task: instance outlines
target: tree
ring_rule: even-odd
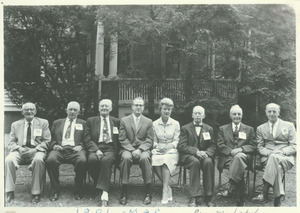
[[[40,113],[51,120],[65,115],[64,110],[68,102],[74,100],[78,101],[81,105],[84,117],[96,110],[92,107],[98,96],[97,92],[97,85],[93,75],[94,71],[94,64],[86,64],[86,58],[90,50],[87,41],[90,35],[84,32],[93,32],[95,18],[92,8],[86,8],[79,6],[65,6],[57,7],[39,6],[35,7],[13,6],[14,7],[6,6],[4,10],[5,80],[5,88],[9,93],[10,98],[17,104],[21,104],[27,101],[36,102]],[[35,69],[33,73],[31,69]],[[27,77],[29,73],[31,76]]]

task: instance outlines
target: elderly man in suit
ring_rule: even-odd
[[[139,97],[133,100],[132,107],[132,114],[121,119],[120,128],[120,133],[119,138],[121,146],[120,154],[121,158],[120,162],[121,178],[122,187],[121,191],[120,204],[125,205],[127,202],[127,187],[129,179],[130,169],[133,162],[138,162],[141,169],[144,181],[146,188],[146,193],[143,202],[146,205],[151,203],[152,199],[150,186],[151,184],[152,169],[151,160],[151,149],[153,145],[153,128],[152,121],[148,118],[142,115],[144,108],[144,100]]]
[[[246,187],[244,179],[244,173],[246,168],[251,165],[252,159],[252,154],[255,150],[256,142],[254,129],[253,128],[242,123],[243,112],[239,105],[233,105],[230,110],[230,117],[232,122],[226,125],[220,127],[218,135],[217,146],[220,152],[218,164],[218,170],[221,171],[225,168],[229,168],[229,192],[237,191],[237,206],[244,206],[245,204]]]
[[[72,101],[68,103],[66,111],[68,117],[60,119],[54,121],[51,130],[52,139],[49,145],[50,152],[46,161],[46,165],[50,180],[51,191],[50,200],[53,201],[59,200],[58,199],[60,191],[59,182],[59,168],[60,164],[65,163],[69,163],[74,165],[74,169],[76,174],[75,179],[75,199],[78,200],[82,199],[83,195],[83,181],[85,177],[86,173],[86,153],[84,149],[83,142],[83,134],[85,126],[85,121],[81,119],[77,118],[80,111],[80,106],[78,102]]]
[[[119,126],[120,124],[119,119],[113,117],[109,115],[112,110],[112,101],[108,99],[104,99],[99,102],[99,108],[100,116],[88,118],[86,125],[85,137],[84,141],[88,154],[88,170],[94,181],[96,189],[96,193],[95,195],[100,197],[100,206],[107,207],[108,205],[108,189],[110,182],[112,166],[116,162],[118,154],[119,144],[118,138],[119,134]]]
[[[296,131],[294,125],[290,122],[284,121],[279,118],[280,112],[280,106],[274,103],[269,103],[271,104],[266,105],[266,115],[269,121],[257,127],[257,138],[258,150],[260,154],[261,158],[260,157],[261,162],[265,167],[263,178],[263,192],[257,197],[253,198],[253,201],[264,203],[268,202],[268,196],[269,188],[273,186],[274,200],[274,206],[281,206],[281,199],[285,194],[283,184],[283,170],[287,171],[293,167],[295,163],[296,147]]]
[[[36,112],[36,107],[33,103],[27,102],[22,107],[22,114],[24,118],[15,122],[11,124],[10,141],[8,145],[9,155],[5,159],[5,166],[6,170],[5,175],[5,184],[7,195],[7,202],[11,202],[14,197],[15,186],[16,176],[16,171],[19,167],[20,164],[30,164],[28,168],[32,173],[32,185],[31,189],[32,197],[32,203],[38,203],[40,200],[40,195],[42,186],[46,171],[45,165],[44,161],[46,157],[48,147],[47,143],[51,140],[51,136],[49,128],[49,124],[47,120],[35,117]]]
[[[215,143],[213,137],[214,136],[212,127],[202,122],[205,117],[205,111],[203,107],[199,106],[194,106],[192,116],[193,122],[187,124],[182,127],[180,136],[179,141],[178,148],[180,155],[179,162],[183,165],[190,170],[190,178],[189,189],[191,198],[188,204],[189,207],[195,207],[200,205],[203,197],[205,199],[203,200],[208,207],[212,207],[216,205],[212,202],[213,188],[214,169],[213,162],[213,158],[215,151]],[[204,193],[202,192],[200,182],[200,170],[204,171],[203,172],[203,183]]]

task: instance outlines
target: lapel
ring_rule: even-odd
[[[198,147],[198,145],[197,132],[196,132],[194,123],[193,122],[191,123],[190,124],[189,128],[193,136],[194,140],[194,147]],[[200,133],[201,135],[201,132]]]
[[[66,121],[66,117],[65,119],[63,119],[60,123],[58,127],[58,138],[62,140],[61,141],[63,140],[63,136],[64,126]]]
[[[278,119],[278,124],[275,137],[274,138],[274,139],[278,137],[279,137],[280,133],[281,135],[282,123],[280,119]]]
[[[266,133],[266,137],[270,139],[274,139],[273,135],[269,133],[271,132],[270,131],[269,122],[265,123],[263,127],[263,131],[267,132]]]
[[[79,123],[78,118],[76,118],[76,121],[74,131],[74,138],[75,146],[79,136],[78,133],[79,135],[79,131],[77,131],[76,126],[76,124],[80,124],[80,121]]]
[[[232,143],[234,141],[233,136],[233,134],[232,123],[231,123],[227,125],[226,130],[227,131],[225,131],[228,137],[231,141]]]
[[[41,129],[40,122],[37,118],[34,117],[33,121],[33,125],[31,137],[33,140],[35,139],[34,132],[35,129]],[[39,137],[41,137],[40,135]]]
[[[18,126],[16,129],[17,132],[18,130],[18,135],[17,133],[19,143],[21,143],[21,147],[23,145],[24,141],[24,129],[25,119],[21,119],[18,124],[17,126]]]
[[[138,125],[136,131],[136,135],[140,129],[144,118],[143,119],[143,115],[141,115]]]
[[[135,134],[136,134],[137,131],[136,130],[135,126],[134,117],[132,113],[129,117],[129,122]]]
[[[111,118],[111,116],[109,116],[110,127],[111,133],[112,138],[113,136],[113,132],[114,124]]]
[[[98,115],[94,121],[96,123],[94,123],[96,130],[96,137],[97,139],[96,140],[98,143],[100,135],[101,120],[100,115],[99,116]]]

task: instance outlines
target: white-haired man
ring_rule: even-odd
[[[244,178],[244,173],[246,168],[251,165],[252,160],[252,156],[251,154],[255,151],[256,141],[254,129],[251,127],[242,123],[243,112],[239,105],[233,105],[230,110],[230,117],[232,121],[231,123],[221,126],[218,133],[217,146],[220,152],[218,163],[218,170],[221,171],[225,168],[229,168],[229,184],[230,182],[229,192],[231,193],[235,191],[238,198],[237,202],[237,206],[244,206],[245,202],[246,188]]]
[[[86,175],[86,153],[84,149],[83,143],[83,139],[85,126],[85,121],[76,117],[80,112],[80,106],[78,102],[72,101],[68,103],[66,111],[67,115],[67,118],[58,119],[54,121],[51,130],[52,139],[49,145],[50,152],[47,158],[46,163],[47,169],[50,179],[51,192],[50,199],[52,201],[58,200],[60,191],[59,182],[59,168],[60,164],[65,163],[69,163],[74,165],[75,174],[75,199],[78,200],[82,199],[83,195],[83,181]]]
[[[47,120],[41,118],[35,117],[36,111],[36,107],[33,103],[27,102],[22,107],[22,114],[24,117],[23,119],[16,121],[11,125],[10,140],[8,145],[9,155],[5,159],[5,166],[6,170],[5,175],[5,186],[7,194],[7,202],[11,202],[14,198],[15,185],[16,177],[16,171],[19,167],[20,164],[30,164],[28,168],[32,173],[32,185],[31,190],[32,198],[31,202],[36,203],[40,202],[40,195],[45,174],[46,170],[45,163],[44,161],[47,155],[48,143],[51,139],[51,136],[49,128],[49,124]]]
[[[213,192],[213,181],[214,175],[213,158],[215,151],[215,143],[213,137],[214,136],[212,127],[202,122],[205,117],[205,111],[203,107],[199,106],[194,106],[192,116],[193,122],[189,123],[182,127],[180,136],[179,141],[178,148],[180,155],[179,162],[183,165],[190,170],[190,178],[189,189],[191,198],[188,204],[189,207],[195,207],[200,205],[203,196],[205,204],[209,207],[215,206],[212,200]],[[200,182],[200,170],[204,171],[203,172],[203,183],[204,193],[202,192]]]
[[[280,112],[280,106],[274,103],[267,104],[265,110],[268,120],[269,121],[257,127],[257,140],[258,150],[261,156],[261,162],[265,167],[263,178],[263,193],[252,199],[257,202],[264,203],[268,202],[268,196],[269,188],[273,186],[274,200],[274,206],[281,206],[281,198],[285,195],[283,183],[283,170],[287,171],[293,167],[295,163],[296,147],[296,131],[294,125],[290,122],[284,121],[279,118]]]
[[[95,185],[96,191],[95,195],[100,197],[100,201],[99,205],[103,207],[108,207],[108,191],[110,182],[112,167],[117,159],[118,154],[119,138],[118,140],[119,132],[119,128],[120,124],[119,119],[113,117],[109,115],[112,110],[112,101],[109,99],[104,99],[99,102],[99,110],[100,116],[91,117],[87,119],[86,126],[85,137],[84,141],[88,154],[88,171],[94,181]]]

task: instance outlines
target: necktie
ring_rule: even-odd
[[[273,137],[274,137],[274,124],[272,122],[271,128],[271,132],[270,132]]]
[[[70,137],[71,132],[71,128],[73,120],[70,120],[70,123],[68,127],[67,126],[67,130],[65,134],[65,139],[69,139]]]
[[[139,122],[139,117],[137,117],[136,120],[136,129],[137,129]]]
[[[238,127],[236,124],[235,129],[235,130],[233,134],[234,138],[234,141],[237,141],[238,139]]]
[[[27,147],[31,147],[31,124],[29,121],[27,130],[26,145]]]
[[[104,120],[103,131],[103,142],[108,143],[110,139],[109,136],[108,130],[108,126],[106,118],[102,119]]]
[[[202,123],[201,125],[196,123],[195,126],[196,127],[201,127],[202,128],[203,127]]]
[[[235,132],[238,132],[238,126],[236,124],[235,128]]]

